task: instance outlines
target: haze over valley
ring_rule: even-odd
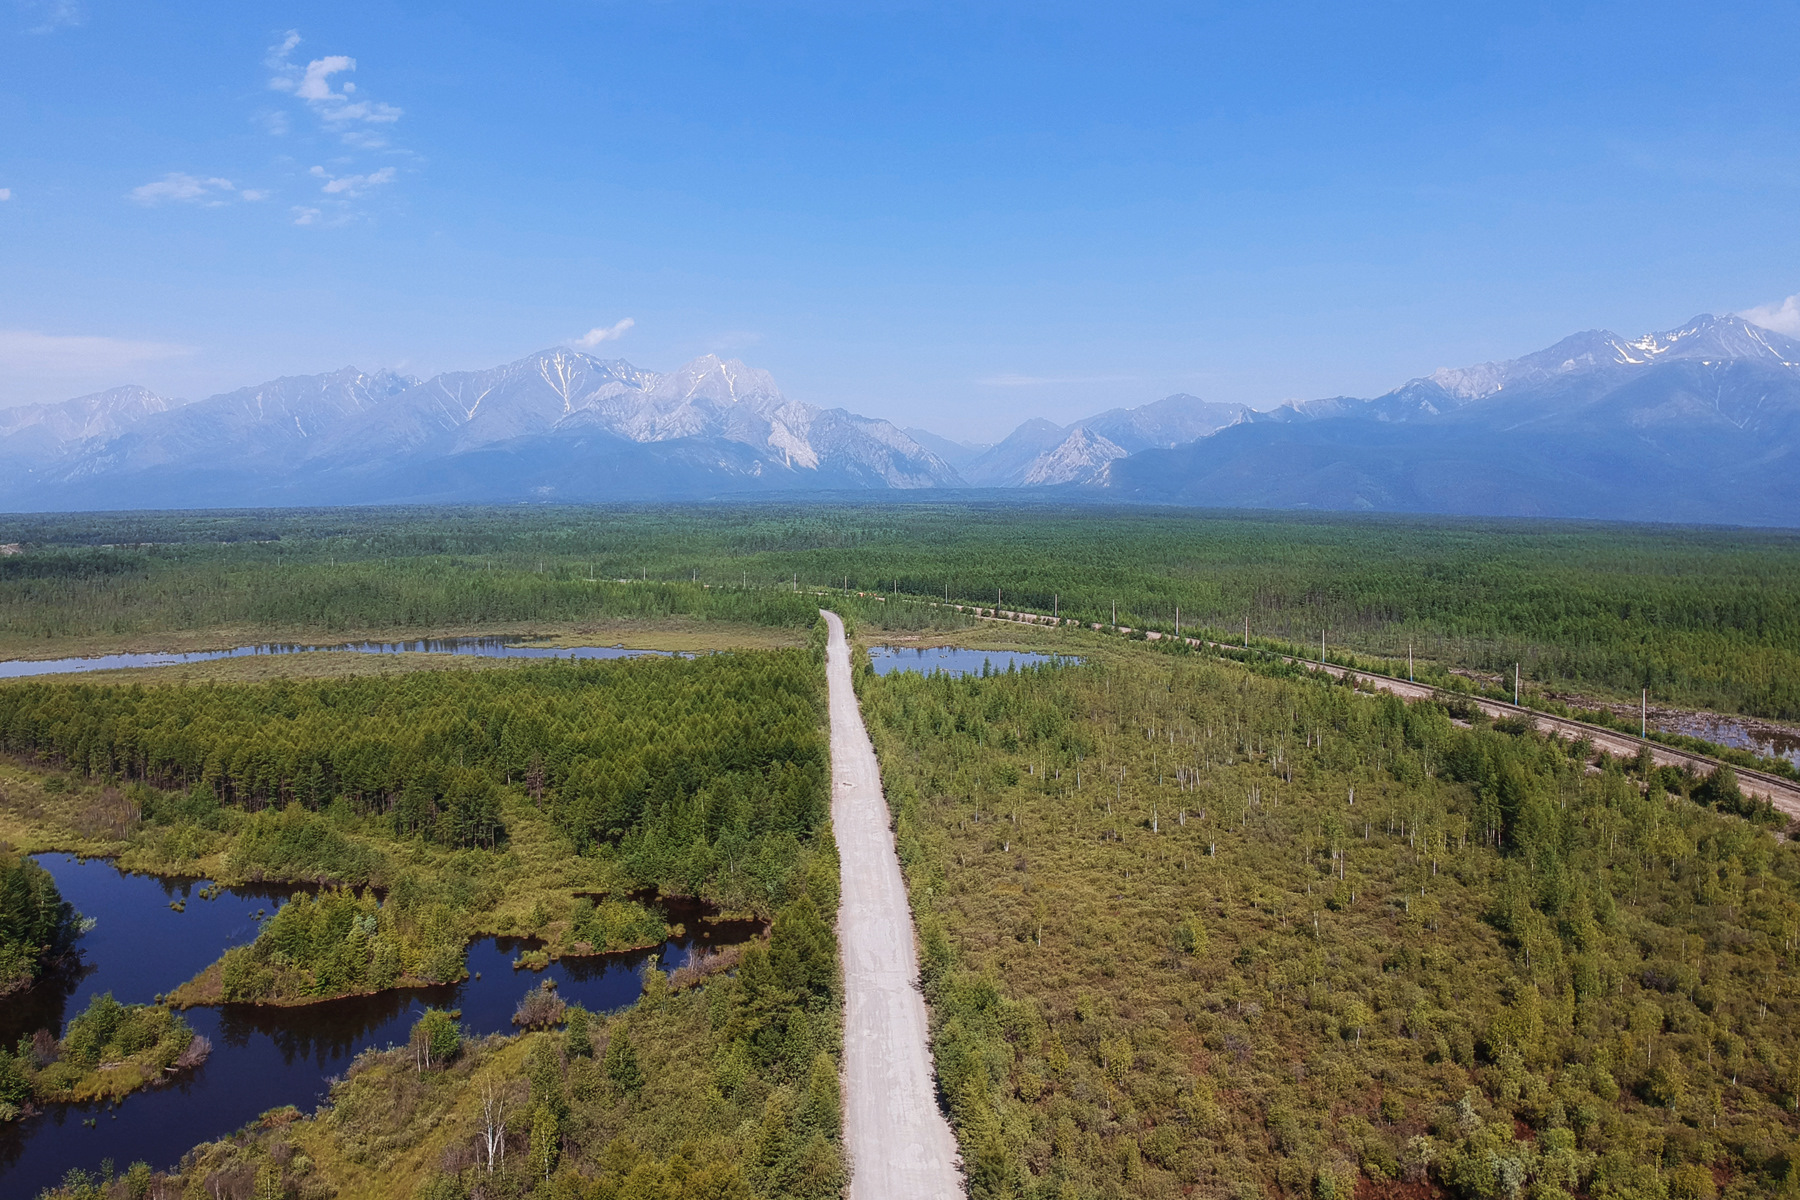
[[[417,379],[390,371],[342,370],[282,379],[187,403],[129,385],[55,404],[0,409],[0,504],[22,510],[447,502],[694,500],[809,492],[956,489],[1050,490],[1071,501],[1771,524],[1800,524],[1800,492],[1790,482],[1800,458],[1800,342],[1735,316],[1699,316],[1677,328],[1632,338],[1591,330],[1512,360],[1435,371],[1373,398],[1333,397],[1257,409],[1180,394],[1064,424],[1033,418],[995,445],[970,445],[879,418],[787,399],[767,371],[708,354],[665,374],[559,346],[495,368]]]

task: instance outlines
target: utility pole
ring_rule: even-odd
[[[1116,629],[1117,625],[1116,610],[1116,598],[1112,603],[1111,607],[1112,611],[1112,617],[1111,622],[1113,627]]]
[[[1060,618],[1059,611],[1059,594],[1053,593],[1053,618],[1059,622]]]
[[[1321,645],[1320,660],[1322,664],[1326,656],[1326,631],[1322,627],[1321,634]]]
[[[1408,658],[1409,682],[1414,682],[1413,647],[1412,642],[1409,638]]]
[[[1175,634],[1178,639],[1180,636],[1180,609],[1178,604],[1175,609]]]
[[[1647,737],[1647,687],[1641,691],[1641,724],[1640,737]]]
[[[1515,706],[1519,706],[1520,702],[1520,668],[1518,663],[1515,663],[1515,689],[1514,702]]]
[[[1245,620],[1245,626],[1243,646],[1246,650],[1248,647],[1248,641],[1250,626],[1250,617],[1247,612]]]

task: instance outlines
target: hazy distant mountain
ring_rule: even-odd
[[[958,442],[929,431],[908,426],[903,431],[915,441],[960,472],[970,465],[992,446],[985,444],[973,444]]]
[[[1036,457],[1020,480],[1021,487],[1048,486],[1091,481],[1112,461],[1126,457],[1129,452],[1102,435],[1078,425],[1060,444]]]
[[[58,403],[28,405],[0,410],[0,462],[11,462],[27,469],[64,455],[82,443],[116,436],[144,417],[168,411],[182,402],[167,399],[138,386],[124,386]]]
[[[1062,427],[1040,418],[1021,423],[1007,438],[959,468],[970,483],[980,486],[1037,486],[1093,482],[1108,462],[1141,450],[1180,446],[1256,416],[1244,405],[1210,402],[1182,393],[1133,409],[1113,409]]]
[[[1800,525],[1800,342],[1732,317],[1698,317],[1677,329],[1630,339],[1605,331],[1584,332],[1517,359],[1435,371],[1374,398],[1337,397],[1286,404],[1267,412],[1177,394],[1137,408],[1109,410],[1068,425],[1029,419],[994,446],[971,446],[885,421],[785,399],[767,372],[708,355],[665,374],[556,347],[485,371],[447,373],[424,381],[388,372],[343,371],[282,379],[183,405],[131,386],[59,403],[0,411],[0,507],[23,509],[522,500],[678,500],[808,490],[976,487],[1046,489],[1072,500]]]
[[[34,432],[46,418],[0,427],[0,460],[28,461],[31,468],[0,481],[0,503],[28,509],[552,498],[570,500],[697,497],[755,491],[830,488],[912,488],[960,484],[954,469],[890,423],[787,400],[766,372],[707,355],[665,375],[558,347],[488,371],[448,373],[423,382],[388,372],[365,374],[351,367],[325,375],[287,378],[123,421],[123,417],[51,443]]]
[[[1630,340],[1602,331],[1579,334],[1521,359],[1433,373],[1371,400],[1341,398],[1290,405],[1181,448],[1143,453],[1110,464],[1093,486],[1119,498],[1176,503],[1800,525],[1800,343],[1733,317],[1698,317],[1678,329]]]

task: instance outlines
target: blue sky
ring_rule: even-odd
[[[60,398],[128,381],[184,397],[347,364],[431,372],[491,365],[591,333],[594,352],[662,370],[710,350],[771,369],[788,395],[986,440],[1033,414],[1065,419],[1183,391],[1265,407],[1290,397],[1377,393],[1431,369],[1520,354],[1591,326],[1642,333],[1705,311],[1751,310],[1800,335],[1800,244],[1800,5],[1353,5],[476,3],[0,0],[0,405]]]

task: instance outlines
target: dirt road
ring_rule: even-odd
[[[852,684],[849,653],[840,617],[824,612],[831,633],[827,651],[833,796],[832,815],[843,883],[837,925],[845,979],[844,1078],[845,1142],[851,1164],[851,1200],[949,1200],[963,1195],[954,1138],[938,1106],[929,1052],[927,1013],[919,987],[914,931],[875,755],[864,726]]]

